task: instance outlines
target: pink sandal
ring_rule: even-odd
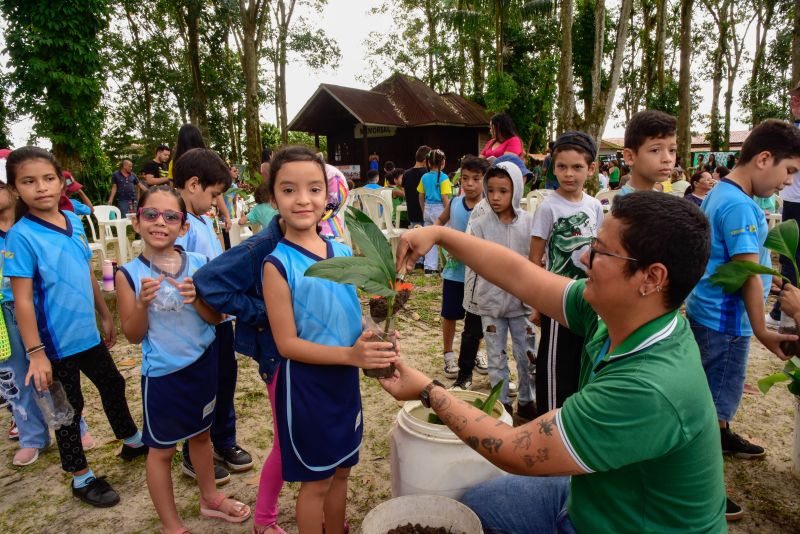
[[[214,500],[210,502],[201,497],[200,500],[200,514],[206,517],[223,519],[228,522],[235,523],[242,523],[250,517],[250,509],[246,504],[233,500],[237,511],[244,511],[245,513],[241,515],[231,515],[220,510],[221,505],[227,498],[225,494],[219,493]]]

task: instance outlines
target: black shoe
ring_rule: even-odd
[[[528,421],[530,421],[536,418],[536,403],[532,401],[527,403],[518,403],[517,410],[517,416]]]
[[[469,378],[457,378],[449,389],[454,390],[459,390],[470,391],[472,384],[472,380]]]
[[[503,403],[506,411],[507,411],[509,415],[513,416],[514,415],[513,404],[509,402],[510,403]]]
[[[88,484],[81,488],[76,488],[70,483],[73,495],[89,505],[100,508],[105,508],[112,507],[119,503],[120,499],[117,493],[105,479],[105,477],[92,478]]]
[[[224,485],[230,481],[230,473],[222,466],[214,464],[214,468],[215,484],[218,486]],[[186,450],[184,450],[183,459],[181,466],[181,471],[186,475],[196,480],[197,478],[193,465],[192,465]]]
[[[124,444],[123,445],[119,455],[120,458],[126,461],[131,461],[141,456],[146,456],[149,450],[148,446],[142,445],[138,447],[134,447]]]
[[[424,275],[427,276],[432,276],[438,274],[438,271],[436,270],[428,269],[424,269]]]
[[[725,516],[727,521],[737,521],[743,518],[744,513],[742,507],[740,506],[729,498],[726,497],[726,507]]]
[[[236,444],[229,448],[220,450],[214,447],[213,452],[215,460],[225,463],[230,470],[234,472],[241,472],[246,471],[252,468],[254,463],[250,454]]]
[[[765,449],[748,441],[737,434],[731,431],[729,427],[720,429],[721,439],[721,445],[723,454],[730,454],[737,458],[750,459],[760,458],[765,456]]]

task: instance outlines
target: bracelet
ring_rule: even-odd
[[[28,349],[26,349],[26,356],[29,356],[34,353],[44,349],[46,345],[42,344],[37,345]]]

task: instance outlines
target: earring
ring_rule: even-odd
[[[658,285],[656,286],[656,290],[659,294],[660,293],[662,288],[660,287],[662,286]]]
[[[646,291],[643,289],[641,289],[640,292],[641,296],[644,297],[647,295]]]

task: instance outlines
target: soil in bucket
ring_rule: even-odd
[[[386,534],[465,534],[467,533],[455,532],[451,529],[447,529],[443,527],[424,527],[419,524],[412,525],[410,522],[408,524],[399,526],[394,529],[390,529]]]

